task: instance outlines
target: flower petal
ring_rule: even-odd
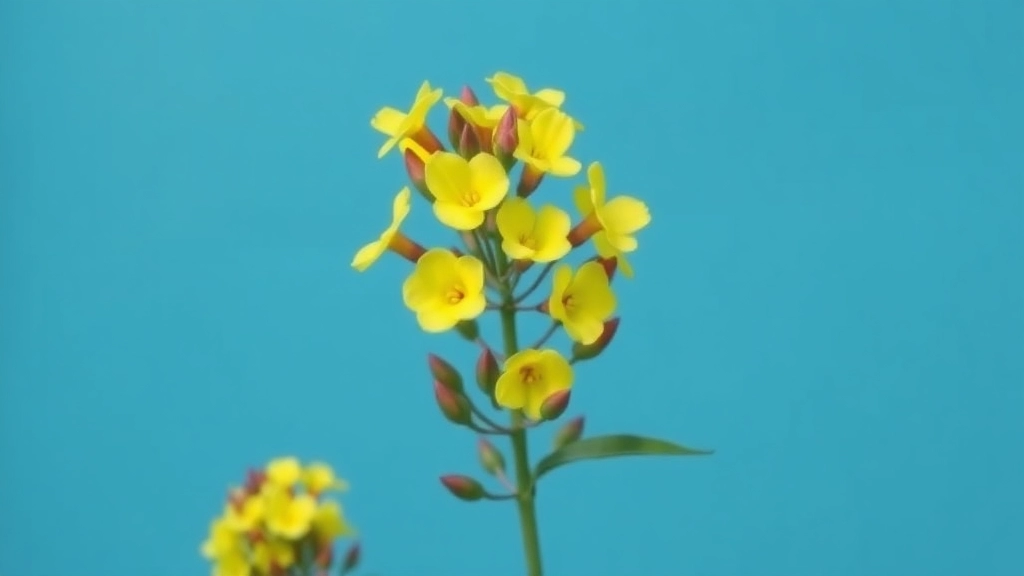
[[[473,256],[466,255],[459,257],[456,261],[456,265],[457,275],[467,294],[482,294],[484,289],[484,265],[480,260]]]
[[[582,311],[581,316],[586,316],[594,318],[603,323],[614,311],[617,305],[616,298],[610,287],[610,282],[603,266],[597,262],[591,261],[582,265],[576,274],[573,282],[574,292],[574,299]]]
[[[451,202],[461,202],[463,195],[470,190],[471,182],[470,168],[466,160],[459,155],[448,152],[438,152],[431,156],[425,163],[425,180],[428,188],[437,200]]]
[[[602,221],[606,229],[613,234],[631,234],[640,230],[649,224],[651,218],[647,205],[641,201],[628,196],[618,196],[609,201],[605,206],[602,216]]]
[[[492,155],[481,153],[473,157],[468,163],[470,175],[470,189],[476,191],[480,198],[476,205],[479,209],[488,210],[498,205],[506,196],[509,186],[508,175],[497,158]]]
[[[406,118],[406,114],[392,107],[382,107],[374,116],[371,120],[371,127],[380,132],[390,137],[394,137],[398,135],[402,124]]]
[[[564,321],[567,316],[565,307],[563,301],[564,295],[572,280],[572,271],[570,265],[566,264],[561,264],[555,268],[553,275],[552,290],[548,303],[549,314],[553,320]]]
[[[444,224],[456,230],[473,230],[482,224],[484,220],[484,213],[480,210],[463,206],[460,204],[437,201],[434,202],[433,209],[436,217]]]
[[[516,240],[522,236],[531,235],[535,227],[536,216],[528,201],[518,196],[512,196],[507,198],[497,211],[496,218],[496,225],[502,238],[509,241]]]
[[[518,409],[523,407],[526,401],[526,388],[519,378],[518,370],[513,371],[506,370],[499,377],[496,383],[495,390],[495,399],[498,404],[506,408],[513,409]]]

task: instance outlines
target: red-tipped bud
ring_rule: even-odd
[[[479,139],[476,130],[473,125],[466,123],[463,127],[458,146],[459,153],[466,159],[470,159],[479,153],[481,149]]]
[[[443,415],[450,421],[459,425],[467,425],[471,420],[471,410],[467,400],[463,395],[455,393],[440,382],[434,381],[434,388],[435,398]]]
[[[457,108],[453,106],[450,111],[447,129],[449,141],[454,149],[458,152],[463,130],[467,125],[466,119],[458,112]]]
[[[476,364],[476,381],[481,391],[488,397],[493,397],[494,391],[500,372],[500,368],[492,351],[488,348],[483,348]]]
[[[461,475],[445,475],[440,478],[441,483],[455,496],[460,499],[467,501],[473,501],[480,500],[485,494],[483,487],[479,482],[467,476]]]
[[[479,328],[477,322],[474,320],[465,320],[457,323],[455,329],[459,335],[468,341],[475,342],[479,337]]]
[[[461,91],[460,96],[460,100],[465,104],[469,106],[475,106],[479,105],[479,100],[470,86],[464,85]]]
[[[496,476],[505,472],[505,462],[504,458],[498,449],[485,438],[480,437],[478,441],[478,456],[483,469],[490,474]]]
[[[433,378],[455,393],[461,394],[463,390],[463,379],[457,370],[448,362],[436,355],[432,354],[428,354],[428,366]]]
[[[514,154],[519,144],[518,124],[515,112],[510,106],[500,120],[494,134],[494,151],[495,155],[502,163],[506,170],[510,169],[515,162]]]
[[[250,469],[247,474],[247,477],[244,489],[249,495],[259,493],[266,479],[266,474],[262,470],[254,469]]]
[[[587,345],[583,345],[579,343],[574,344],[572,350],[572,356],[574,360],[588,360],[596,357],[601,354],[613,339],[616,333],[620,322],[620,318],[616,317],[605,322],[603,331],[600,337],[594,343]]]
[[[426,184],[425,177],[425,165],[423,160],[410,148],[406,148],[403,153],[404,164],[411,182],[419,193],[432,203],[434,198]]]
[[[584,416],[579,416],[572,419],[559,429],[553,439],[553,448],[556,450],[580,439],[584,429]]]
[[[564,413],[568,406],[572,391],[567,389],[556,392],[545,399],[540,408],[541,418],[544,420],[555,420]]]
[[[340,569],[340,573],[342,576],[354,570],[359,564],[361,553],[361,544],[358,542],[354,542],[350,547],[346,553]]]

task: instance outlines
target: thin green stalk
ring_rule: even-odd
[[[517,503],[527,572],[527,576],[542,576],[543,572],[533,486],[529,462],[527,438],[522,412],[514,409],[511,413],[511,427],[513,431],[510,435],[513,453],[517,494]],[[506,277],[503,283],[502,304],[500,314],[506,359],[518,352],[518,341],[516,321],[516,311],[510,283]],[[499,248],[494,251],[499,269],[498,274],[502,279],[510,264],[503,251]]]

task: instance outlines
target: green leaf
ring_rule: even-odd
[[[711,455],[713,451],[693,449],[662,440],[632,435],[606,435],[586,438],[570,443],[546,456],[537,463],[534,472],[534,481],[544,475],[559,467],[579,461],[625,456],[641,456],[645,455],[678,456]]]

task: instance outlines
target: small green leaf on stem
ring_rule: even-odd
[[[645,455],[678,456],[709,455],[714,452],[690,448],[662,440],[632,435],[605,435],[578,440],[568,444],[546,456],[537,463],[534,472],[534,481],[555,469],[574,462],[624,456],[641,456]]]

